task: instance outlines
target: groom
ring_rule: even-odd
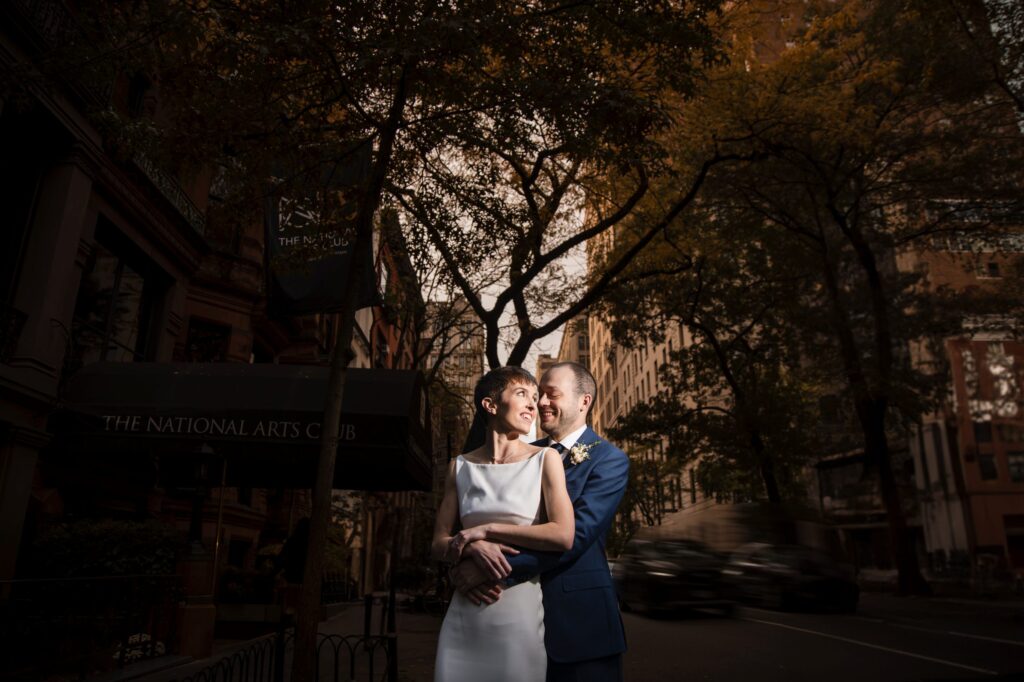
[[[574,507],[576,531],[573,549],[563,553],[524,550],[507,560],[513,571],[503,586],[507,587],[540,575],[544,598],[545,643],[548,656],[547,682],[609,682],[623,680],[621,655],[626,647],[622,623],[604,549],[605,539],[627,485],[629,460],[621,450],[600,437],[585,423],[596,394],[596,383],[590,372],[578,363],[564,362],[551,366],[540,379],[539,424],[550,437],[536,444],[548,445],[561,452],[566,469],[566,485]],[[492,602],[499,591],[472,560],[475,553],[487,549],[477,541],[464,550],[467,559],[453,569],[452,576],[458,589],[475,601]]]

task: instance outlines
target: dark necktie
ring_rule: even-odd
[[[561,455],[565,453],[567,448],[560,443],[556,442],[550,446],[554,449]]]

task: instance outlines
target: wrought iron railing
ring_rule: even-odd
[[[181,186],[177,179],[155,163],[151,159],[140,153],[133,158],[134,163],[198,234],[204,235],[206,226],[206,214],[198,208]]]
[[[320,633],[318,637],[316,652],[317,658],[313,682],[357,682],[397,682],[397,637],[394,633],[374,636],[343,635],[331,635]],[[291,679],[290,673],[294,652],[294,630],[290,628],[259,639],[197,671],[173,679],[172,682],[286,682]]]
[[[0,581],[0,638],[3,654],[0,658],[0,679],[20,680],[83,678],[142,660],[177,652],[177,610],[183,592],[177,575],[129,575],[121,576]]]

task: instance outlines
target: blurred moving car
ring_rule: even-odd
[[[837,563],[821,552],[799,545],[752,543],[743,546],[732,553],[723,569],[723,576],[730,585],[737,600],[760,607],[781,610],[793,609],[832,611],[852,613],[856,611],[859,598],[859,588],[855,582],[851,568]]]
[[[664,611],[688,608],[715,609],[729,615],[734,611],[735,603],[728,595],[720,573],[726,558],[714,552],[701,543],[690,540],[652,540],[632,539],[626,546],[623,552],[612,565],[612,574],[623,610]]]

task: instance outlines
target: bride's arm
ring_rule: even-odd
[[[454,530],[458,522],[458,502],[455,478],[456,474],[456,459],[450,462],[446,478],[443,497],[436,518],[433,539],[431,545],[431,557],[437,561],[454,560],[458,556],[451,557],[449,553]]]
[[[548,522],[534,525],[494,524],[485,524],[464,530],[455,535],[451,543],[454,552],[460,553],[466,544],[479,540],[513,544],[521,547],[538,550],[565,551],[572,547],[575,533],[575,522],[573,508],[566,489],[564,467],[559,457],[548,449],[540,456],[544,457],[542,477],[542,491]]]

